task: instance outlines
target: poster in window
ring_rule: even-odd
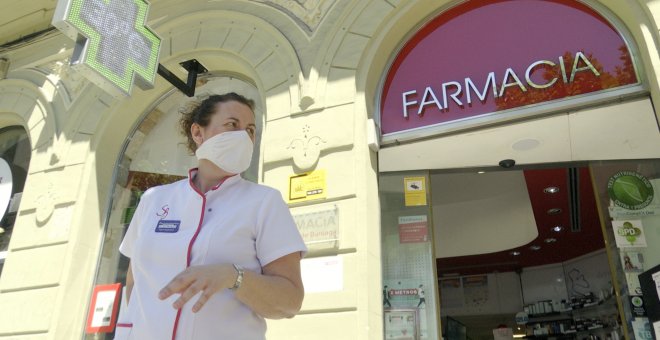
[[[426,190],[425,177],[404,177],[404,196],[405,206],[423,206],[427,204],[426,197]]]
[[[635,317],[632,323],[633,331],[636,339],[645,340],[652,340],[653,338],[651,327],[648,318],[642,317]]]
[[[416,340],[419,326],[418,324],[417,311],[412,309],[393,309],[393,310],[384,310],[385,339],[390,340]]]
[[[622,250],[620,253],[622,267],[626,273],[639,273],[644,271],[643,265],[644,261],[642,253],[635,251]]]
[[[641,220],[623,220],[619,221],[612,221],[617,248],[623,248],[646,247],[647,245],[644,229]]]
[[[625,273],[625,276],[629,295],[634,295],[638,296],[642,295],[642,291],[640,282],[638,277],[638,273]]]
[[[428,241],[428,234],[427,215],[418,215],[416,216],[399,216],[398,220],[399,232],[399,242],[403,244],[404,243],[419,243]]]

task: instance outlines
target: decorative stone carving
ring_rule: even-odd
[[[37,197],[36,202],[36,211],[35,215],[36,221],[39,226],[42,226],[49,220],[53,213],[55,208],[55,196],[53,193],[54,189],[52,183],[48,183],[48,184],[44,191]]]
[[[266,4],[278,9],[286,14],[290,17],[297,23],[309,34],[313,33],[316,29],[336,0],[252,0],[252,1]]]
[[[291,150],[294,162],[295,165],[302,170],[309,170],[317,163],[322,149],[322,145],[327,142],[319,136],[308,136],[311,129],[309,125],[305,125],[302,129],[303,134],[303,138],[296,138],[292,140],[286,150]]]

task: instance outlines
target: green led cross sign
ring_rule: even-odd
[[[89,79],[100,87],[114,95],[121,93],[129,96],[134,82],[143,89],[152,88],[158,65],[160,38],[145,24],[149,5],[146,0],[60,0],[57,5],[52,24],[76,41],[71,63]]]

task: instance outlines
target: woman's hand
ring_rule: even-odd
[[[277,319],[293,317],[300,309],[305,294],[300,271],[301,252],[295,252],[278,258],[261,268],[262,273],[245,270],[241,287],[234,292],[236,299],[243,303],[254,312],[266,318]],[[201,292],[200,297],[193,306],[192,311],[197,313],[213,295],[221,290],[233,287],[238,274],[232,264],[212,264],[214,265],[196,266],[190,267],[173,278],[159,293],[159,297],[162,301],[175,294],[180,294],[179,298],[172,304],[174,308],[181,309],[192,297]]]
[[[173,278],[159,293],[159,297],[162,301],[174,294],[180,294],[180,296],[173,304],[174,309],[180,309],[194,296],[198,293],[202,292],[192,309],[193,312],[198,312],[210,298],[214,294],[222,290],[232,287],[238,274],[232,264],[215,264],[214,265],[196,266],[190,267],[185,270]]]

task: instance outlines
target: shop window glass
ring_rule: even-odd
[[[637,160],[598,162],[592,164],[591,168],[596,189],[610,263],[614,264],[615,277],[614,288],[623,308],[624,326],[629,339],[652,339],[654,323],[660,322],[660,302],[657,297],[660,286],[660,215],[660,160]],[[655,281],[644,273],[656,273]]]
[[[176,91],[170,93],[160,100],[144,117],[127,141],[124,151],[119,157],[118,165],[115,171],[115,180],[111,206],[105,228],[106,232],[96,279],[96,285],[116,283],[125,284],[129,259],[120,254],[118,249],[142,194],[148,188],[177,181],[188,176],[188,170],[196,165],[196,158],[188,152],[184,137],[179,134],[178,125],[181,110],[193,100],[202,100],[212,94],[221,94],[229,92],[235,92],[255,101],[255,109],[257,132],[251,167],[241,175],[248,180],[258,182],[261,178],[261,165],[259,161],[261,136],[263,121],[262,108],[258,91],[252,84],[233,77],[224,77],[220,76],[201,79],[196,90],[196,98],[191,99]],[[100,334],[87,334],[85,339],[113,339],[114,333],[102,333]]]
[[[381,174],[379,179],[381,210],[381,238],[383,253],[383,285],[382,290],[385,339],[440,339],[436,298],[437,286],[433,245],[432,222],[428,174],[425,172],[411,173],[401,174]]]
[[[0,274],[1,274],[6,253],[8,249],[23,190],[27,176],[31,153],[31,149],[28,136],[24,128],[15,126],[0,129]]]
[[[486,339],[510,337],[544,338],[553,337],[579,338],[594,337],[620,337],[622,333],[620,308],[614,295],[611,272],[589,167],[584,164],[571,164],[571,167],[530,166],[526,168],[503,171],[451,170],[437,170],[381,174],[380,179],[383,262],[383,297],[386,339],[395,338],[402,331],[409,331],[392,322],[388,316],[395,315],[397,322],[409,312],[419,316],[418,335],[433,338],[431,325],[427,323],[425,332],[423,318],[438,320],[437,328],[445,339]],[[438,292],[439,308],[424,311],[418,307],[419,297],[412,288],[392,289],[392,285],[414,286],[409,281],[427,280],[433,283],[436,277],[438,281],[431,293]],[[424,188],[423,195],[415,195],[416,188]],[[425,293],[427,304],[432,295]],[[432,245],[423,245],[428,238]]]

